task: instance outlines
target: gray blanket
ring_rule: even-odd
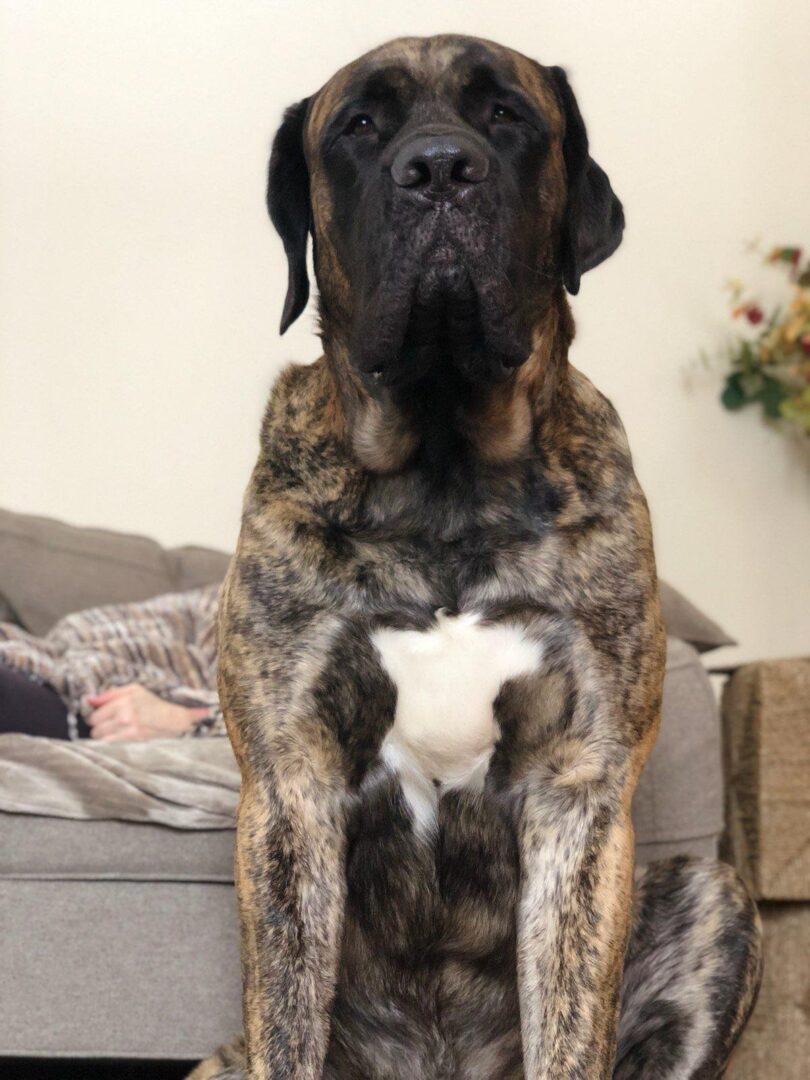
[[[239,786],[239,772],[227,737],[200,740],[172,739],[130,743],[71,742],[16,734],[0,734],[0,807],[2,811],[78,819],[111,819],[164,824],[182,829],[233,829]]]

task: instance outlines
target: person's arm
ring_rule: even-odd
[[[189,710],[195,714],[194,722],[186,735],[193,737],[214,736],[228,736],[222,708],[218,705]]]
[[[139,741],[188,735],[224,733],[224,724],[218,706],[189,707],[165,701],[139,684],[127,684],[87,698],[93,710],[87,718],[92,738],[104,741]]]

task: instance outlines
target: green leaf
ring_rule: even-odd
[[[788,394],[784,385],[776,379],[769,377],[764,377],[764,384],[757,397],[762,404],[766,415],[772,419],[778,419],[782,414],[781,403]]]
[[[726,385],[721,395],[721,401],[725,408],[734,411],[739,409],[746,404],[747,399],[741,385],[741,373],[735,373],[727,377]]]

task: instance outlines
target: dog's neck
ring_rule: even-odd
[[[349,442],[360,464],[372,472],[386,474],[399,472],[418,459],[434,470],[441,461],[457,460],[460,455],[489,464],[505,464],[525,455],[538,423],[551,414],[553,404],[566,375],[568,351],[575,329],[567,299],[561,289],[552,299],[533,329],[532,351],[526,362],[507,380],[485,386],[471,384],[451,372],[432,377],[406,390],[369,388],[351,363],[348,349],[339,336],[332,338],[325,331],[326,360],[335,385],[335,425],[343,439]]]

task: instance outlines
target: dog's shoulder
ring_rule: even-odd
[[[321,358],[311,365],[289,365],[278,377],[271,391],[262,422],[259,455],[249,490],[258,504],[266,504],[279,498],[303,504],[322,505],[339,498],[357,469],[340,435],[334,384],[328,371],[325,359]]]
[[[310,364],[290,364],[280,373],[271,389],[261,425],[260,444],[262,453],[273,455],[283,451],[290,440],[313,443],[325,434],[328,415],[333,396],[333,385],[329,377],[325,359],[321,358]]]
[[[569,405],[567,412],[571,431],[590,444],[597,444],[605,450],[610,449],[626,453],[629,462],[630,456],[629,445],[624,426],[617,410],[608,397],[599,390],[586,375],[570,364],[568,369]]]
[[[577,369],[570,366],[565,388],[558,401],[552,424],[547,432],[540,428],[540,444],[549,481],[565,495],[565,512],[558,520],[558,525],[581,530],[584,522],[599,518],[611,522],[610,529],[616,529],[619,519],[626,517],[630,506],[637,503],[644,508],[643,495],[634,472],[631,453],[624,426],[613,404]]]

